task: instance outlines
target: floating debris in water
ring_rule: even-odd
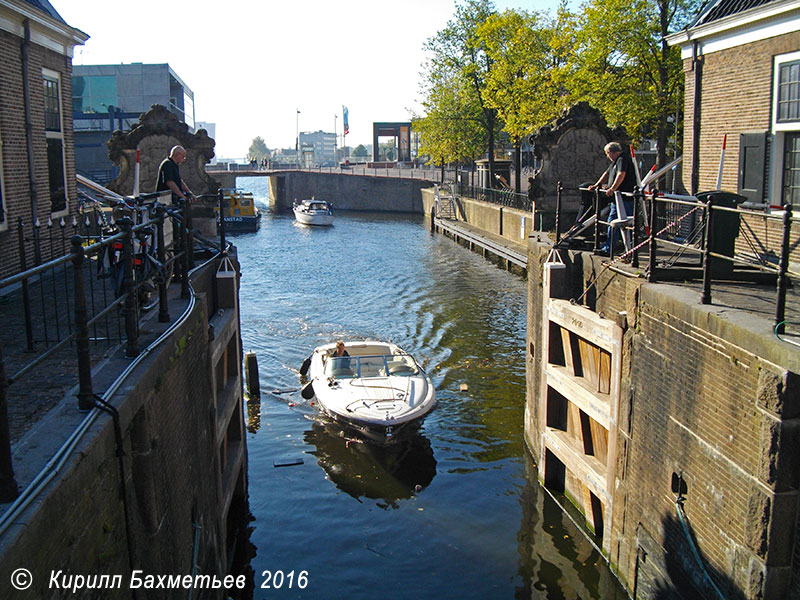
[[[304,464],[304,458],[294,458],[296,459],[275,460],[273,463],[274,467],[278,468],[279,467],[296,466]]]
[[[468,391],[468,384],[464,383],[460,384],[460,391],[464,392],[467,391]]]

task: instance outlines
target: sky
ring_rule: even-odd
[[[216,123],[216,155],[221,158],[243,158],[255,136],[261,136],[269,148],[294,148],[297,131],[343,132],[342,106],[348,107],[349,135],[345,138],[348,146],[372,144],[372,122],[410,120],[412,112],[421,113],[420,87],[425,42],[446,26],[456,10],[454,0],[352,0],[343,3],[330,0],[228,0],[224,2],[172,0],[140,0],[122,11],[103,0],[50,0],[65,22],[90,36],[85,45],[74,47],[74,65],[133,63],[158,64],[167,63],[194,93],[196,120]],[[497,9],[556,10],[556,0],[495,0]]]

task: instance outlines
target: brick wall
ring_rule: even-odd
[[[773,56],[800,49],[800,31],[705,55],[702,72],[700,149],[699,159],[699,191],[715,189],[724,134],[728,135],[722,182],[722,189],[737,191],[738,176],[739,133],[767,131],[771,126]],[[694,77],[691,58],[683,61],[686,76],[684,116],[685,130],[682,168],[684,184],[688,187],[691,181],[693,135]]]
[[[4,200],[8,227],[0,231],[0,278],[18,271],[19,265],[17,222],[22,217],[27,229],[26,246],[29,267],[33,264],[33,235],[30,229],[32,223],[31,200],[23,95],[21,38],[0,29],[0,133],[2,137]],[[38,209],[37,213],[42,229],[40,236],[42,260],[47,261],[52,256],[47,228],[50,208],[46,142],[44,124],[44,95],[42,81],[42,68],[58,72],[61,76],[62,118],[69,213],[74,214],[77,206],[76,195],[71,89],[72,64],[70,58],[31,43],[29,50],[29,72],[33,146]],[[61,244],[56,244],[54,251],[58,253]]]
[[[771,336],[768,325],[762,335],[740,326],[732,311],[699,305],[698,293],[667,284],[647,284],[605,270],[586,297],[589,306],[611,318],[627,310],[617,441],[616,485],[609,559],[623,580],[643,598],[667,597],[677,589],[678,597],[714,597],[693,557],[676,505],[676,494],[672,491],[673,475],[682,475],[686,488],[684,505],[687,526],[713,579],[730,598],[783,598],[800,583],[793,574],[798,556],[795,527],[798,515],[798,449],[800,442],[800,358]],[[536,403],[539,391],[542,296],[540,270],[550,246],[533,242],[529,256],[528,375],[528,402],[526,408],[526,440],[534,454],[539,447]],[[571,275],[572,297],[578,297],[592,277],[603,268],[588,254],[561,252]],[[680,583],[692,578],[695,590]]]

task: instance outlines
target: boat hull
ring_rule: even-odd
[[[260,212],[255,216],[238,216],[224,217],[226,232],[233,233],[238,233],[257,232],[260,226],[261,214]]]
[[[319,226],[328,226],[333,224],[333,220],[334,218],[332,214],[312,214],[306,213],[301,210],[295,208],[294,211],[296,221],[304,225]]]

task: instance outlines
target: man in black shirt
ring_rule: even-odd
[[[604,172],[595,184],[591,185],[588,189],[593,189],[606,183],[605,191],[607,196],[614,196],[615,191],[632,193],[636,182],[636,177],[633,164],[630,157],[624,153],[621,145],[617,142],[611,142],[604,147],[606,155],[612,163],[608,170]],[[609,226],[607,239],[600,251],[608,254],[615,244],[618,236],[616,227]],[[633,197],[629,195],[622,195],[622,200],[627,217],[633,214]],[[618,218],[617,204],[612,200],[608,218],[611,223]]]
[[[179,166],[185,161],[187,154],[185,149],[178,144],[171,149],[169,157],[163,160],[159,167],[157,180],[156,191],[170,190],[172,193],[172,201],[175,202],[179,199],[185,199],[189,196],[193,195],[191,191],[182,180],[180,175]]]

